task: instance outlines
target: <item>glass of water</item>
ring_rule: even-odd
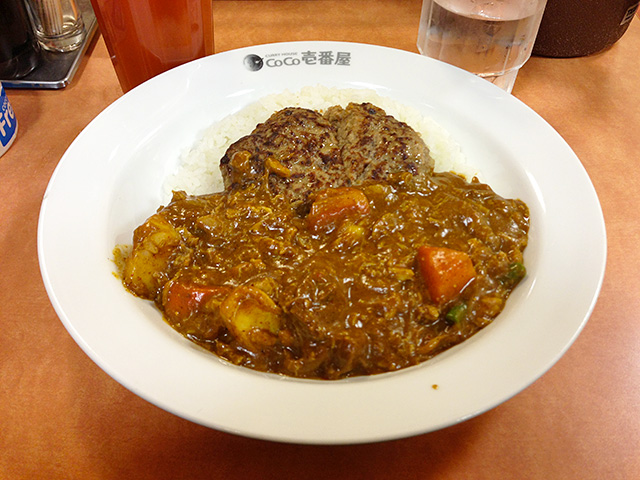
[[[530,57],[547,0],[423,0],[417,46],[421,54],[434,58],[464,69],[488,80],[510,93],[515,82],[518,71]]]

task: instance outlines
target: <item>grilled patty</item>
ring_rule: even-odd
[[[357,185],[368,179],[384,180],[394,173],[407,171],[417,176],[430,175],[433,170],[433,161],[420,135],[407,125],[386,114],[383,110],[369,103],[356,104],[352,103],[345,108],[338,106],[330,107],[324,115],[309,109],[289,107],[276,112],[265,122],[258,125],[252,133],[240,139],[231,145],[221,160],[220,165],[225,188],[230,189],[240,188],[267,175],[272,194],[282,194],[293,202],[305,203],[310,193],[324,188]]]

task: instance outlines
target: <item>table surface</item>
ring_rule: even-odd
[[[582,161],[601,200],[608,234],[608,263],[602,291],[591,318],[573,346],[549,372],[517,396],[478,417],[440,431],[400,440],[365,445],[323,446],[281,444],[240,437],[199,426],[153,406],[122,387],[92,362],[69,336],[50,305],[40,276],[36,248],[37,219],[43,194],[55,166],[74,138],[99,112],[122,95],[102,38],[95,39],[72,84],[61,91],[8,90],[8,95],[20,124],[17,141],[0,160],[0,473],[1,479],[76,478],[108,479],[219,478],[397,478],[640,479],[640,250],[637,244],[640,234],[638,183],[640,107],[640,21],[636,17],[624,37],[607,51],[587,57],[571,59],[531,58],[520,73],[513,94],[538,113],[560,133]],[[216,52],[268,42],[303,40],[333,40],[380,44],[415,52],[421,1],[318,0],[314,1],[214,1]]]

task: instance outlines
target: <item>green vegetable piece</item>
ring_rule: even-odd
[[[523,263],[519,262],[514,262],[508,266],[510,267],[507,272],[502,278],[503,282],[507,283],[512,285],[518,283],[526,274],[526,268]]]
[[[455,324],[461,322],[465,318],[468,308],[466,303],[460,303],[455,305],[449,310],[445,316],[446,320],[451,323]]]

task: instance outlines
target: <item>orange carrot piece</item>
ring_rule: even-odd
[[[333,231],[344,220],[349,217],[354,217],[365,215],[370,211],[369,201],[365,194],[359,189],[350,187],[340,187],[336,188],[330,188],[323,190],[317,194],[314,200],[309,214],[307,220],[309,227],[313,232],[326,231]]]
[[[469,283],[475,278],[476,274],[473,264],[469,256],[464,252],[442,247],[422,246],[418,248],[417,256],[418,268],[427,285],[427,289],[431,299],[436,303],[442,305],[456,298]]]
[[[214,286],[200,285],[186,281],[172,280],[164,287],[162,300],[166,315],[172,318],[184,319],[197,311],[201,311],[207,302],[213,298],[218,298],[221,302],[231,291],[231,287],[212,285]]]

